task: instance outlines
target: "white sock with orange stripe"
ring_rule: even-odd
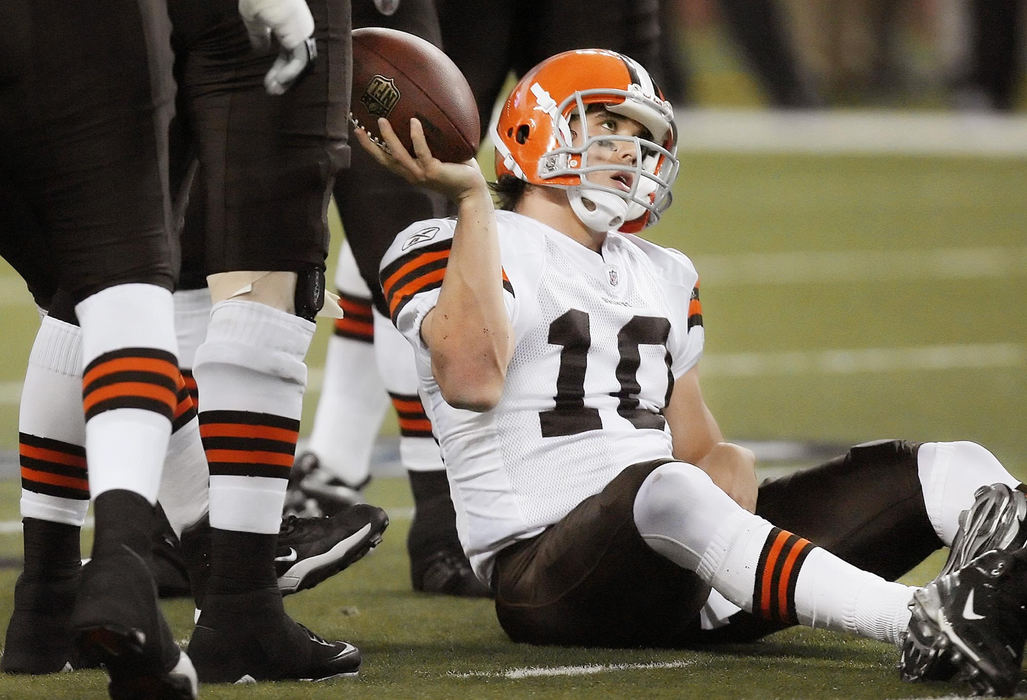
[[[379,373],[384,379],[385,386],[397,415],[400,434],[400,460],[406,471],[432,471],[444,469],[439,448],[433,436],[431,423],[418,392],[419,382],[416,371],[415,356],[412,348],[387,317],[374,310],[375,354]]]
[[[197,411],[184,379],[180,379],[178,403],[173,421],[173,428],[168,448],[158,497],[169,524],[176,535],[180,536],[185,528],[196,523],[207,514],[209,506],[209,471],[200,435]]]
[[[909,622],[912,589],[859,569],[800,537],[772,526],[765,520],[742,509],[695,466],[674,462],[656,468],[639,487],[634,504],[634,520],[643,540],[659,554],[696,573],[735,605],[760,617],[785,624],[801,624],[848,632],[895,643]]]
[[[20,403],[19,426],[22,487],[20,507],[22,516],[80,527],[84,523],[89,503],[89,489],[85,453],[85,423],[82,411],[81,348],[81,331],[77,326],[44,315],[30,354]]]
[[[231,299],[214,304],[206,339],[196,353],[194,369],[200,396],[200,427],[210,472],[210,517],[213,528],[255,533],[278,534],[286,489],[298,435],[307,371],[303,361],[314,332],[314,323],[259,303]]]
[[[155,504],[177,398],[176,380],[178,373],[171,292],[156,285],[144,284],[125,284],[108,288],[83,300],[75,308],[82,329],[83,401],[91,499],[111,490],[129,490]]]
[[[340,250],[335,280],[344,317],[336,320],[327,347],[321,392],[306,449],[315,454],[326,471],[351,486],[360,486],[369,476],[371,456],[388,404],[384,385],[375,365],[375,327],[372,321],[371,292],[360,275],[349,244],[345,240]]]

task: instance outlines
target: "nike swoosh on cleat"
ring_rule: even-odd
[[[962,613],[963,618],[969,621],[985,619],[986,616],[980,615],[975,612],[973,603],[974,599],[975,589],[972,588],[966,600]]]
[[[297,551],[294,548],[290,547],[288,553],[284,555],[275,558],[274,562],[291,563],[297,561],[298,557]]]
[[[332,658],[330,661],[340,660],[353,652],[357,650],[353,645],[346,643],[346,647]]]

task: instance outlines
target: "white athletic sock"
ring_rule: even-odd
[[[942,541],[950,545],[958,529],[958,515],[973,504],[975,490],[983,484],[1004,483],[1015,489],[1021,482],[1010,474],[990,451],[978,444],[966,441],[954,442],[932,442],[922,444],[917,453],[918,473],[923,489],[925,506],[934,530]]]
[[[353,486],[361,485],[369,476],[371,456],[388,404],[385,387],[375,364],[375,327],[373,323],[371,293],[359,272],[348,241],[344,241],[339,254],[335,282],[344,316],[334,322],[333,333],[328,342],[322,386],[310,436],[305,448],[318,456],[321,465],[332,475]]]
[[[787,623],[797,623],[859,634],[883,641],[897,642],[909,619],[908,604],[914,590],[853,567],[837,557],[739,507],[698,468],[684,463],[671,463],[655,469],[642,484],[636,496],[633,515],[641,536],[652,549],[684,568],[693,570],[732,603],[760,617]]]
[[[400,460],[406,471],[432,471],[444,469],[439,447],[432,434],[431,422],[418,392],[419,383],[413,350],[409,344],[387,317],[374,309],[375,356],[379,374],[383,377],[385,386],[397,414],[400,433]]]
[[[171,421],[177,402],[178,367],[171,292],[156,285],[144,284],[125,284],[108,288],[89,297],[75,306],[82,331],[83,398],[86,420],[85,434],[91,496],[93,500],[106,491],[120,489],[133,491],[155,504],[171,428]]]
[[[31,350],[21,396],[19,422],[22,488],[20,505],[22,517],[32,518],[81,527],[85,520],[89,503],[89,489],[85,450],[85,423],[82,411],[81,348],[81,330],[76,326],[44,315]]]
[[[194,364],[196,351],[205,339],[210,318],[212,306],[209,290],[205,288],[201,289],[176,291],[174,295],[175,325],[179,351],[179,363],[182,368],[191,370]]]
[[[179,537],[185,528],[197,522],[209,511],[209,471],[200,435],[199,422],[190,397],[188,412],[180,416],[171,435],[158,496],[159,501],[174,532]]]
[[[194,371],[200,395],[200,429],[210,471],[210,520],[214,528],[271,535],[279,531],[282,507],[298,434],[307,372],[303,361],[314,332],[314,323],[262,304],[234,299],[215,303],[205,341],[196,352]]]
[[[206,336],[211,306],[208,289],[176,291],[174,295],[175,325],[179,348],[179,363],[185,385],[184,392],[180,389],[176,411],[159,493],[159,501],[175,534],[180,536],[183,529],[197,522],[208,512],[209,472],[201,440],[195,402],[197,398],[195,381],[192,377],[192,367],[197,349]]]

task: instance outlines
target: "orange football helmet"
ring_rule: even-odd
[[[671,189],[679,168],[676,153],[677,134],[672,107],[644,68],[634,60],[610,50],[588,49],[569,51],[550,57],[525,74],[510,94],[500,114],[492,137],[496,147],[496,176],[508,174],[533,184],[564,188],[577,216],[591,229],[636,232],[656,222],[672,201]],[[588,173],[610,169],[609,164],[589,166],[587,151],[596,142],[625,141],[636,153],[629,192],[589,181]],[[608,111],[633,119],[647,129],[652,139],[630,136],[590,135],[587,130],[586,107],[592,104],[603,104]],[[585,131],[583,142],[573,146],[569,123],[572,116],[578,116]]]

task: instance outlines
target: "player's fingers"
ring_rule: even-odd
[[[387,119],[379,117],[378,122],[379,130],[382,138],[386,145],[391,156],[404,167],[414,172],[419,172],[420,168],[414,159],[403,145],[395,131]]]
[[[410,120],[410,132],[414,155],[418,161],[426,163],[434,158],[427,144],[424,133],[423,126],[418,118],[412,117]]]

